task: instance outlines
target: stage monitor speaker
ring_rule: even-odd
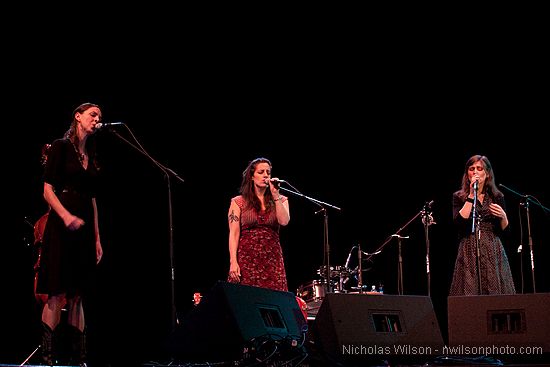
[[[510,355],[546,353],[550,353],[550,293],[533,294],[458,296],[448,297],[448,312],[449,352],[456,354],[473,354]]]
[[[313,328],[315,343],[319,345],[318,349],[327,357],[339,361],[351,361],[367,359],[375,359],[391,357],[416,356],[424,358],[440,354],[444,344],[438,322],[434,312],[430,297],[423,296],[348,294],[332,293],[327,295],[318,311]]]
[[[245,350],[256,348],[261,344],[268,342],[289,342],[296,341],[301,344],[307,330],[307,323],[293,293],[218,281],[210,291],[203,296],[201,302],[189,313],[185,316],[168,343],[168,347],[173,357],[181,360],[210,362],[238,360],[242,358]]]

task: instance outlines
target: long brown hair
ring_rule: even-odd
[[[255,192],[254,183],[252,179],[255,171],[258,164],[263,163],[267,163],[272,170],[272,165],[269,159],[263,157],[259,157],[249,162],[248,166],[246,168],[242,174],[242,181],[240,189],[241,194],[245,200],[247,207],[253,208],[257,211],[261,211],[261,203]],[[266,190],[264,196],[266,208],[268,210],[271,208],[274,202],[270,190]]]
[[[465,165],[462,181],[461,194],[462,197],[465,198],[469,195],[470,189],[470,182],[468,174],[469,167],[476,163],[476,162],[481,161],[483,165],[484,169],[486,173],[486,178],[485,182],[483,186],[483,193],[488,195],[494,198],[498,196],[503,196],[502,192],[496,186],[494,174],[492,166],[489,160],[486,156],[480,155],[474,155],[468,159]]]

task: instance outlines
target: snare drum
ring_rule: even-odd
[[[326,280],[314,280],[313,281],[300,286],[297,290],[297,296],[301,298],[306,302],[316,301],[321,300],[325,297],[326,291],[326,284],[327,286]]]

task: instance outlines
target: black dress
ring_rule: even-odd
[[[500,226],[500,219],[490,214],[489,203],[497,203],[505,210],[504,199],[502,195],[495,197],[486,194],[483,203],[478,202],[477,209],[480,218],[479,227],[479,235],[481,290],[479,290],[479,281],[477,269],[476,248],[475,236],[471,233],[472,219],[472,212],[469,219],[464,219],[459,213],[465,202],[458,191],[453,194],[453,208],[454,222],[457,227],[459,243],[458,254],[456,259],[455,266],[450,292],[450,296],[489,294],[515,294],[515,288],[508,259],[502,243],[501,238],[504,233]]]
[[[53,295],[64,293],[68,295],[83,294],[93,278],[96,263],[94,217],[92,199],[95,195],[95,188],[97,183],[98,171],[94,164],[90,160],[86,171],[82,165],[76,149],[69,139],[59,139],[53,142],[49,152],[44,174],[44,181],[52,185],[57,196],[64,207],[72,214],[84,220],[85,224],[76,231],[70,231],[55,211],[51,210],[44,230],[42,255],[38,274],[37,293]]]

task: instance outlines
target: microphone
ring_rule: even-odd
[[[350,251],[347,258],[345,263],[344,268],[348,268],[351,258],[353,250],[356,248],[357,248],[357,246],[353,246]]]
[[[95,130],[101,129],[107,127],[120,125],[124,125],[124,123],[122,122],[115,122],[111,123],[97,123],[95,126]]]
[[[434,200],[432,200],[430,201],[425,203],[425,204],[424,208],[429,210],[429,208],[430,210],[434,202]]]
[[[476,181],[478,180],[474,181],[473,187],[475,191],[478,191],[478,181]]]
[[[266,184],[270,184],[268,183],[270,182],[278,189],[281,183],[287,183],[285,182],[287,181],[276,178],[272,178],[268,180],[266,180]]]

